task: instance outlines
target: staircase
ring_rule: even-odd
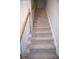
[[[36,11],[35,18],[33,22],[34,23],[33,26],[32,34],[31,43],[32,45],[30,49],[30,59],[58,59],[57,55],[56,54],[56,49],[54,43],[54,39],[53,41],[52,35],[49,24],[48,20],[45,9],[37,9]]]

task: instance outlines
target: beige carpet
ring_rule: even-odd
[[[45,9],[37,9],[36,11],[35,18],[33,22],[33,26],[32,35],[31,42],[32,44],[30,45],[32,45],[30,49],[30,58],[28,59],[58,59],[57,55],[56,54],[56,49],[54,43],[54,42],[50,28],[47,16]]]

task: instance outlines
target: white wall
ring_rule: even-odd
[[[57,0],[47,0],[47,6],[46,7],[48,8],[46,8],[48,16],[50,22],[51,30],[53,34],[54,40],[56,47],[56,51],[59,56],[59,1]]]
[[[20,29],[22,29],[22,27],[26,18],[26,17],[28,13],[28,9],[30,8],[31,10],[31,0],[21,0],[20,3]]]
[[[20,3],[20,29],[22,29],[22,27],[24,23],[24,22],[26,19],[26,17],[28,13],[28,9],[30,8],[31,10],[31,0],[21,0]],[[26,26],[26,28],[22,39],[20,43],[20,51],[21,55],[23,55],[27,53],[27,49],[26,51],[27,47],[26,46],[28,41],[30,29],[29,23],[27,23]]]

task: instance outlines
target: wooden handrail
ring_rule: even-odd
[[[36,8],[32,8],[31,13],[29,8],[28,12],[29,10],[27,17],[26,15],[26,19],[22,28],[22,30],[20,36],[20,41],[22,39],[26,26],[26,25],[29,20],[30,30],[30,35],[32,33],[32,29],[30,19],[29,19],[31,14],[35,9]]]
[[[23,26],[22,29],[20,36],[20,41],[22,39],[25,29],[28,19],[29,21],[30,15],[30,8],[29,11],[25,21]]]

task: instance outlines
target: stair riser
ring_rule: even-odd
[[[48,23],[48,19],[46,18],[37,18],[32,21],[34,22],[40,22],[47,21]]]
[[[33,49],[55,49],[55,45],[53,44],[49,45],[51,44],[39,44],[35,45],[37,44],[32,44],[31,47]]]
[[[51,34],[47,33],[49,34],[43,33],[39,34],[41,33],[33,33],[35,34],[31,36],[36,37],[52,37],[52,34]]]
[[[41,16],[41,15],[44,16],[44,15],[47,16],[45,12],[43,11],[44,12],[39,12],[38,14],[38,12],[34,15]]]
[[[53,40],[31,40],[32,44],[53,44]]]
[[[39,22],[41,23],[35,23],[32,25],[50,25],[47,23],[43,23]]]
[[[49,25],[49,23],[45,22],[33,22],[33,25]]]
[[[50,27],[47,25],[41,25],[43,26],[39,25],[35,25],[32,27]]]
[[[43,17],[39,15],[37,15],[35,15],[35,19],[38,19],[38,16],[40,17],[39,18],[43,18],[47,19],[49,17],[45,16]]]
[[[32,26],[49,26],[49,24],[35,24]]]
[[[46,30],[42,29],[33,29],[33,31],[32,29],[33,33],[36,32],[40,33],[38,32],[46,33],[51,32],[50,29],[44,29]]]
[[[48,21],[44,21],[40,20],[41,21],[34,21],[34,23],[48,23]]]
[[[54,40],[51,38],[47,38],[49,39],[45,38],[33,38],[30,40]]]
[[[33,27],[32,31],[33,30],[50,30],[50,27]]]
[[[49,24],[47,23],[43,24],[45,23],[34,23],[33,26],[40,26],[38,25],[43,26],[49,26]]]
[[[33,22],[45,22],[46,21],[48,23],[49,22],[45,16],[43,19],[43,16],[40,20],[40,18],[36,18]],[[45,20],[43,20],[44,18]]]
[[[46,18],[48,17],[44,15],[45,16],[40,15],[42,16],[39,15],[36,15],[35,17]]]
[[[44,30],[46,31],[42,30],[33,30],[32,29],[33,33],[48,33],[52,31],[49,30]]]
[[[30,52],[33,53],[56,53],[56,50],[54,49],[30,49]]]
[[[31,58],[35,59],[33,58],[37,59],[36,58],[38,59],[39,58],[49,59],[50,58],[54,59],[52,58],[57,58],[57,55],[52,53],[31,53]]]
[[[48,21],[48,19],[46,18],[35,18],[34,21],[40,21],[38,22],[44,21]]]
[[[34,24],[32,25],[49,25],[48,21],[46,21],[42,22],[44,21],[40,22],[36,21],[32,23]]]

